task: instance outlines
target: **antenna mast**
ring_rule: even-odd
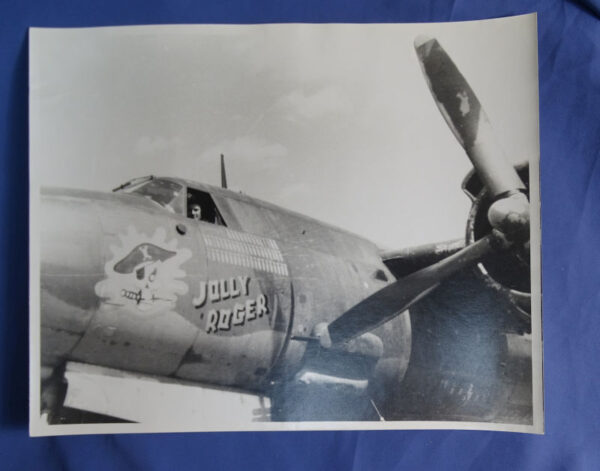
[[[225,189],[227,189],[227,182],[225,166],[224,155],[222,154],[220,155],[221,171],[221,187]]]

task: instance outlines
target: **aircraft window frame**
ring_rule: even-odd
[[[169,179],[153,178],[130,188],[126,188],[122,190],[125,193],[140,196],[148,199],[163,208],[173,213],[179,214],[183,214],[183,207],[184,207],[182,195],[186,193],[184,185],[175,181]],[[157,185],[163,191],[165,187],[170,186],[167,190],[172,192],[171,198],[167,198],[162,194],[154,190],[157,189]],[[150,192],[142,191],[150,188],[154,189]]]
[[[212,224],[219,226],[227,227],[227,224],[213,197],[209,192],[188,186],[186,190],[187,197],[185,199],[186,209],[185,214],[188,219],[193,220],[195,219],[192,213],[192,206],[196,204],[200,206],[201,210],[201,218],[196,222]]]

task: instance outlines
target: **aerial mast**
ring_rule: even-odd
[[[224,155],[222,154],[220,155],[221,173],[221,187],[225,189],[227,189],[227,182],[225,166]]]

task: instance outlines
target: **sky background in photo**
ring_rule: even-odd
[[[108,191],[128,179],[149,174],[182,177],[219,186],[219,154],[225,154],[230,188],[330,223],[369,238],[385,248],[398,248],[464,236],[469,201],[459,187],[471,164],[439,113],[424,79],[412,44],[417,34],[434,34],[470,83],[482,103],[511,162],[538,158],[536,31],[533,16],[516,20],[437,25],[296,25],[151,27],[54,30],[37,30],[33,33],[30,74],[31,175],[33,183]]]

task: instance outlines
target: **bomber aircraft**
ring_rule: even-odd
[[[199,391],[200,404],[183,404],[182,408],[228,408],[228,396],[246,407],[251,420],[291,421],[438,420],[532,423],[532,401],[528,166],[513,167],[504,156],[481,104],[464,77],[435,38],[417,37],[415,50],[436,105],[475,167],[463,181],[463,190],[472,202],[465,239],[384,253],[368,239],[228,189],[223,166],[221,188],[177,178],[149,176],[128,181],[109,193],[49,188],[42,189],[41,236],[41,413],[51,424],[94,422],[149,422],[156,410],[141,415],[133,405],[144,403],[145,384],[179,385]],[[110,389],[119,382],[139,385],[133,388]]]

